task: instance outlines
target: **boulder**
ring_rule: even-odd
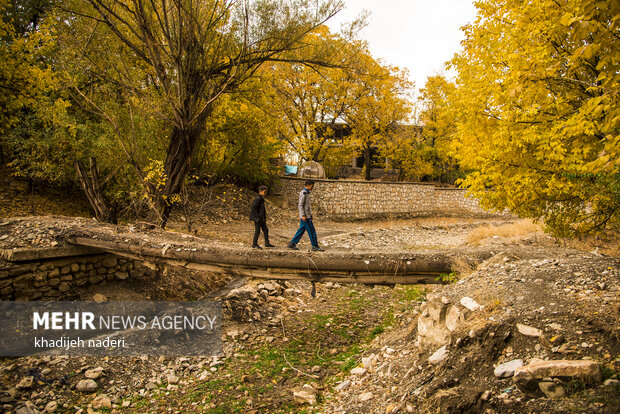
[[[98,293],[93,296],[92,300],[99,303],[101,302],[105,302],[107,301],[107,297],[104,295]]]
[[[526,336],[533,337],[540,337],[543,333],[540,329],[521,324],[517,323],[517,328],[519,332],[520,333]]]
[[[458,326],[462,324],[467,318],[467,317],[471,312],[468,308],[455,304],[450,307],[446,315],[445,321],[445,325],[450,332],[454,332]]]
[[[448,305],[446,303],[438,302],[432,302],[427,305],[425,311],[423,308],[422,312],[423,316],[426,313],[430,318],[437,322],[444,322]]]
[[[121,280],[125,280],[129,278],[129,273],[125,272],[116,272],[115,275],[116,279]]]
[[[101,367],[95,367],[97,368],[90,369],[85,372],[84,376],[88,379],[96,380],[100,378],[102,376],[103,372],[103,368]]]
[[[350,387],[352,383],[350,380],[344,380],[344,381],[337,385],[334,389],[339,392],[342,391],[343,391]]]
[[[443,345],[449,341],[450,337],[450,332],[445,324],[446,320],[446,312],[448,305],[440,302],[431,302],[421,308],[421,314],[418,318],[417,325],[417,343],[420,348],[432,348]]]
[[[362,366],[367,369],[371,369],[377,362],[377,357],[375,354],[371,354],[370,356],[362,358]]]
[[[93,409],[97,410],[102,409],[111,409],[112,405],[112,403],[110,397],[104,394],[100,395],[99,395],[93,399],[92,404]]]
[[[259,296],[257,291],[254,287],[246,285],[242,287],[231,290],[226,296],[225,305],[230,309],[233,319],[237,321],[250,321],[256,319],[254,314],[258,312],[259,316],[260,317],[259,309],[260,305],[258,300]]]
[[[55,401],[50,401],[45,407],[44,412],[50,414],[54,413],[57,411],[58,407],[58,403]]]
[[[304,386],[293,389],[293,395],[295,403],[300,404],[298,405],[308,404],[312,406],[316,405],[317,401],[317,393],[315,389],[311,386],[305,383]]]
[[[476,311],[480,309],[481,307],[475,300],[469,297],[463,297],[460,301],[461,305],[468,309],[470,311]]]
[[[17,384],[16,388],[19,389],[27,389],[32,387],[33,383],[34,380],[32,376],[27,376],[29,377],[25,377]]]
[[[514,378],[514,382],[520,390],[530,397],[534,397],[538,396],[541,390],[538,384],[539,380],[546,378],[574,378],[582,380],[590,384],[595,384],[602,381],[602,377],[600,367],[596,361],[588,360],[553,360],[547,361],[537,360],[525,366],[520,367],[515,370]]]
[[[361,402],[364,402],[369,400],[373,398],[375,396],[370,392],[367,392],[363,393],[358,396],[358,400]]]
[[[560,385],[553,382],[548,381],[544,382],[540,382],[538,385],[540,389],[545,395],[548,399],[560,399],[565,396],[565,392],[564,388]]]
[[[499,365],[495,368],[494,373],[495,377],[503,378],[512,377],[514,374],[516,369],[523,366],[523,361],[520,359],[516,359]]]
[[[94,380],[90,379],[85,379],[87,380],[82,380],[77,383],[76,388],[77,391],[85,393],[91,393],[97,390],[98,389],[98,385],[97,384]]]
[[[428,362],[431,364],[438,364],[448,357],[449,352],[446,345],[444,345],[437,350],[428,358]]]

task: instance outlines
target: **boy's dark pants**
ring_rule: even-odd
[[[269,234],[268,236],[269,231],[266,223],[264,222],[256,221],[254,222],[255,226],[255,231],[253,239],[253,243],[252,246],[256,246],[258,243],[258,238],[260,234],[261,229],[262,229],[265,241],[265,244],[269,244]]]

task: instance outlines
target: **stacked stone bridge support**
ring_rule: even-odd
[[[132,260],[124,258],[95,249],[78,246],[42,248],[26,248],[0,251],[0,300],[53,300],[64,295],[68,295],[76,288],[88,285],[96,285],[106,281],[122,281],[142,276],[152,271],[145,267],[140,260]]]

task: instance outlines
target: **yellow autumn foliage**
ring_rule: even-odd
[[[487,206],[500,209],[507,208],[524,217],[543,219],[548,228],[560,235],[591,233],[620,228],[620,68],[619,31],[620,3],[612,1],[565,0],[540,0],[533,2],[510,0],[484,0],[476,3],[479,10],[477,20],[465,28],[464,48],[451,62],[458,72],[456,99],[452,107],[456,121],[456,147],[453,153],[464,168],[474,170],[462,183]]]

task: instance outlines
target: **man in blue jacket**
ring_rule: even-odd
[[[318,244],[317,234],[312,221],[311,202],[311,192],[315,183],[311,180],[306,180],[305,184],[299,195],[299,201],[298,206],[300,218],[300,226],[290,243],[289,243],[288,248],[295,250],[299,250],[296,245],[307,230],[311,242],[313,251],[324,251]]]

